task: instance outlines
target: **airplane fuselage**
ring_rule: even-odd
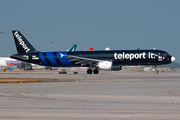
[[[21,61],[7,57],[0,57],[0,66],[3,67],[16,66],[20,65],[21,63]]]
[[[127,65],[156,65],[167,64],[171,63],[171,57],[173,57],[166,52],[161,50],[112,50],[110,51],[84,51],[66,52],[67,51],[61,52],[36,52],[30,53],[26,55],[22,54],[24,55],[16,54],[18,55],[12,55],[11,58],[14,58],[23,61],[37,64],[46,66],[61,67],[77,67],[82,66],[81,64],[77,64],[78,61],[71,59],[70,59],[67,57],[68,55],[73,56],[81,57],[85,58],[103,60],[108,61],[112,61],[113,65],[117,65],[115,66],[122,65],[120,66]]]
[[[166,52],[161,50],[119,50],[99,51],[80,51],[68,52],[64,51],[48,52],[41,52],[37,51],[21,33],[17,30],[13,30],[12,32],[14,37],[14,39],[18,54],[11,55],[10,57],[16,59],[27,62],[46,66],[61,67],[89,67],[88,71],[87,69],[87,74],[92,74],[92,70],[94,74],[98,74],[100,69],[101,70],[121,70],[123,65],[153,65],[157,66],[158,65],[171,63],[175,61],[175,57],[174,57],[170,55]],[[157,75],[158,71],[156,71]]]

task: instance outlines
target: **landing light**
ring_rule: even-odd
[[[175,61],[175,57],[173,55],[171,58],[171,63],[173,63]]]

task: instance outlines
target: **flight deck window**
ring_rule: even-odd
[[[166,53],[163,53],[162,56],[168,56],[170,54]]]

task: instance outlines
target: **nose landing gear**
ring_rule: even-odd
[[[158,74],[158,70],[155,70],[154,73],[157,74]]]
[[[155,65],[155,68],[154,73],[157,74],[160,72],[157,70],[157,65]]]

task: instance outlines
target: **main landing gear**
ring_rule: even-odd
[[[99,72],[99,71],[96,67],[94,70],[90,69],[87,70],[87,74],[92,74],[93,71],[94,74],[98,74]]]
[[[92,69],[88,69],[87,72],[87,74],[92,74]]]

